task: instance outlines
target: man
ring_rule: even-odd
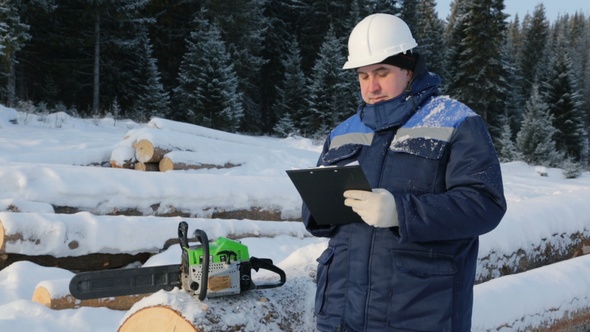
[[[349,57],[343,68],[357,70],[363,102],[356,113],[333,130],[325,143],[318,165],[343,165],[359,162],[374,191],[349,190],[344,193],[343,203],[359,214],[364,222],[325,226],[318,225],[305,205],[302,212],[306,228],[315,235],[330,238],[328,247],[318,259],[317,286],[315,309],[318,331],[470,331],[474,282],[478,249],[478,236],[492,230],[498,225],[506,210],[499,162],[484,121],[465,105],[448,97],[438,96],[439,77],[427,71],[422,56],[411,51],[417,45],[406,23],[393,15],[375,14],[364,18],[351,32],[348,43]]]

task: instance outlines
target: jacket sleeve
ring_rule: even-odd
[[[476,237],[492,230],[499,224],[507,208],[504,196],[500,164],[486,126],[482,118],[478,116],[471,116],[463,121],[457,128],[450,140],[449,153],[445,176],[446,191],[441,193],[411,194],[395,195],[400,225],[399,229],[401,242],[420,242],[454,240]]]

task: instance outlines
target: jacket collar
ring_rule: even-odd
[[[378,131],[400,126],[406,122],[423,102],[432,96],[438,95],[438,88],[440,84],[440,79],[436,74],[428,72],[425,67],[423,57],[418,57],[418,62],[414,74],[414,78],[410,83],[409,88],[399,96],[393,99],[371,105],[365,103],[361,104],[358,110],[359,115],[363,123],[375,131]]]

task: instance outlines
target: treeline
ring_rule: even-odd
[[[294,134],[320,139],[337,123],[354,112],[359,101],[358,84],[354,72],[341,70],[347,55],[347,38],[354,25],[369,13],[382,12],[400,15],[408,23],[419,45],[418,51],[427,58],[429,70],[443,77],[442,93],[451,95],[470,106],[486,120],[503,161],[518,160],[549,166],[561,166],[563,161],[588,167],[588,125],[590,121],[590,19],[579,13],[560,16],[555,22],[548,22],[543,4],[536,5],[525,18],[511,17],[504,13],[504,0],[453,0],[450,16],[444,20],[438,19],[435,0],[175,0],[13,0],[0,2],[0,101],[7,105],[35,111],[65,111],[85,117],[111,115],[144,122],[154,115],[232,132],[283,136]]]

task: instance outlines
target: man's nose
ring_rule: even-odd
[[[369,78],[369,90],[372,92],[378,91],[380,90],[380,86],[379,81],[375,78],[377,77],[372,76],[370,77]]]

